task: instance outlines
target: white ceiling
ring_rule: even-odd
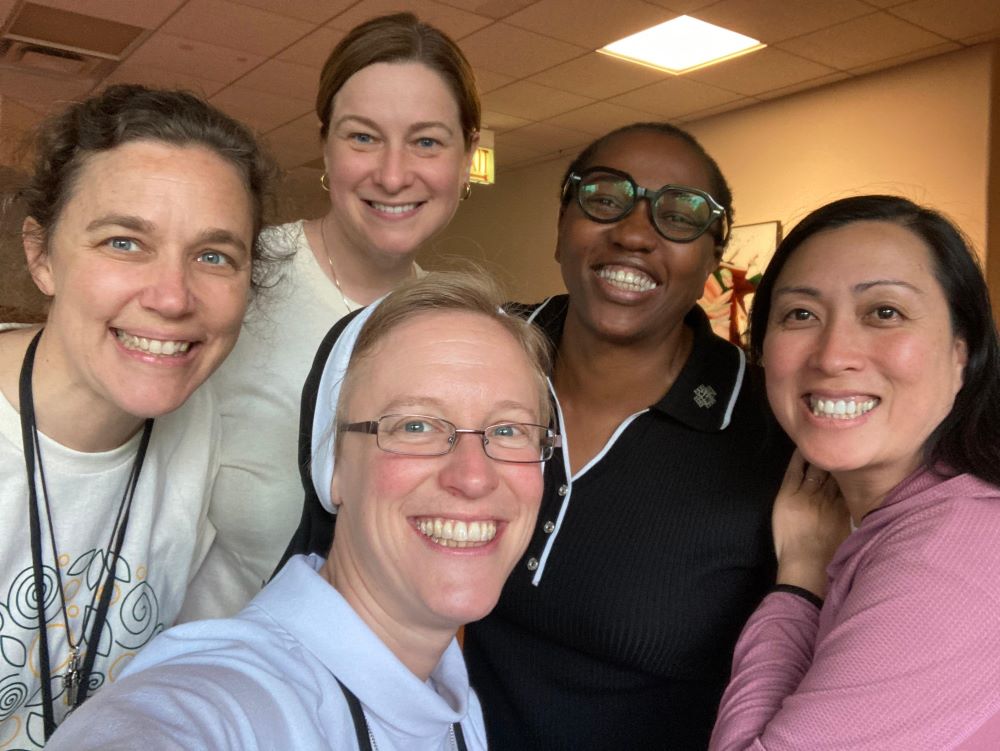
[[[396,10],[411,10],[456,38],[475,68],[484,101],[484,126],[495,130],[499,170],[541,161],[579,147],[612,128],[637,120],[664,119],[682,123],[905,62],[1000,38],[1000,0],[359,0],[32,0],[36,3],[147,29],[114,70],[98,80],[23,70],[0,63],[0,95],[41,114],[60,101],[78,98],[107,83],[127,81],[192,89],[260,131],[292,178],[314,178],[319,154],[316,117],[311,109],[320,67],[332,47],[350,27],[369,17]],[[684,13],[763,40],[768,48],[682,76],[673,76],[594,53],[603,44]],[[0,0],[5,29],[25,0]]]

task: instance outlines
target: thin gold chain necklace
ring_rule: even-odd
[[[320,224],[321,238],[323,246],[323,250],[329,265],[331,275],[336,288],[340,296],[344,306],[348,312],[354,310],[348,301],[344,292],[341,286],[333,264],[332,258],[325,234],[325,226],[326,218],[325,216],[320,219]]]
[[[345,308],[350,313],[358,307],[363,307],[356,304],[353,307],[348,300],[342,288],[335,270],[330,249],[325,236],[325,228],[326,218],[325,216],[320,219],[320,225],[321,239],[323,246],[323,251],[329,265],[331,276]],[[411,263],[409,276],[414,279],[417,275],[416,263]]]

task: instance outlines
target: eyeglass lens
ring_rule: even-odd
[[[460,433],[477,431],[458,430],[452,423],[441,418],[413,415],[389,415],[381,417],[378,423],[377,443],[381,449],[395,453],[417,456],[430,456],[448,453],[457,441]],[[552,449],[547,440],[551,433],[546,427],[521,423],[502,423],[485,428],[481,439],[486,455],[496,460],[512,462],[537,462],[551,457]]]
[[[653,221],[658,230],[668,239],[680,242],[693,239],[703,232],[714,219],[712,208],[704,196],[684,190],[670,188],[651,196]],[[622,176],[602,173],[597,173],[583,176],[578,187],[579,203],[588,216],[599,221],[611,222],[620,219],[633,208],[637,200],[635,184]]]

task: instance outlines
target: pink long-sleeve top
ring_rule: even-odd
[[[797,594],[779,591],[769,594],[748,622],[735,649],[732,679],[725,693],[710,745],[710,751],[915,751],[1000,750],[1000,489],[967,474],[947,479],[925,469],[909,477],[842,543],[829,567],[830,587],[822,609]]]

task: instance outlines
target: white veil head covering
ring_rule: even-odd
[[[384,298],[379,298],[356,315],[343,330],[334,345],[324,367],[318,388],[312,426],[311,447],[311,477],[318,497],[323,507],[332,515],[338,511],[331,498],[331,485],[335,463],[334,451],[337,417],[337,408],[342,384],[359,334],[372,312]]]

